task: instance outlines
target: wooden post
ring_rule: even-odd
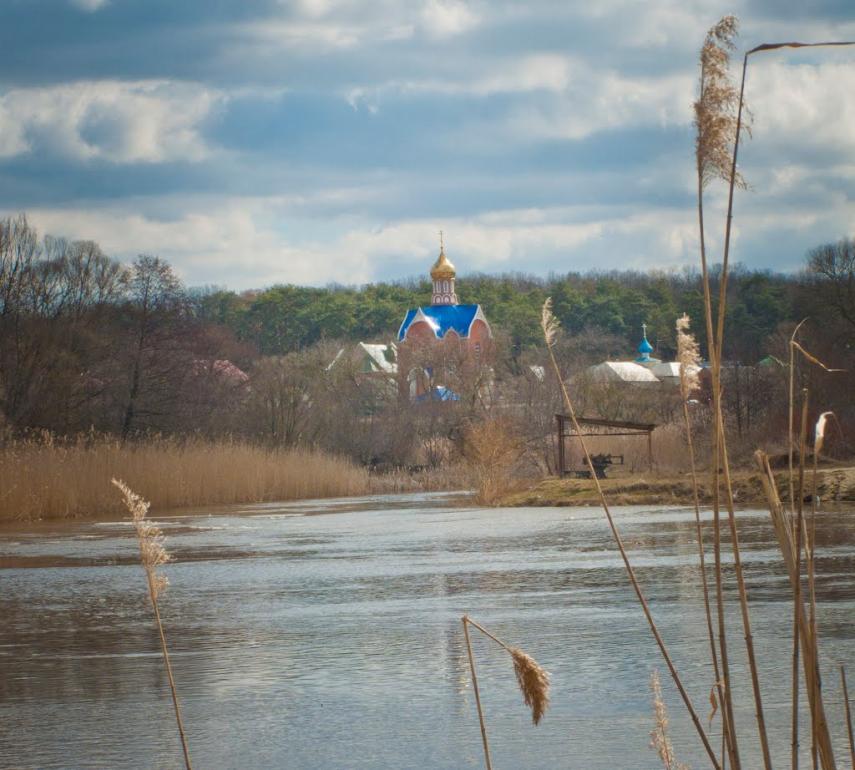
[[[652,473],[653,467],[653,462],[652,439],[652,430],[648,430],[647,434],[648,454],[648,459],[649,469]]]

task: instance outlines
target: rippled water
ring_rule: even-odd
[[[536,728],[521,701],[508,656],[476,634],[473,638],[495,770],[553,768],[653,768],[658,761],[648,745],[652,723],[648,679],[652,667],[664,668],[598,508],[478,509],[457,507],[442,494],[239,507],[161,517],[174,561],[166,570],[172,583],[161,604],[196,770],[223,768],[444,768],[451,770],[484,766],[460,622],[465,612],[537,658],[553,674],[553,706]],[[0,768],[176,768],[182,764],[169,695],[130,527],[120,522],[37,525],[0,531]],[[617,508],[617,519],[660,627],[702,717],[707,714],[710,674],[690,510]],[[788,758],[789,678],[791,607],[767,514],[746,510],[738,515],[766,708],[779,766]],[[855,685],[855,512],[834,512],[819,515],[819,597],[828,711],[840,760],[846,756],[836,663],[847,663]],[[673,739],[681,760],[708,767],[698,740],[664,672]],[[745,767],[759,767],[749,689],[742,685],[738,699]],[[741,635],[733,590],[729,595],[735,680],[745,682]]]

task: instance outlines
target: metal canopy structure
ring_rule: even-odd
[[[638,423],[626,421],[609,420],[598,418],[578,417],[577,421],[581,429],[589,428],[593,430],[583,432],[583,436],[647,436],[648,464],[651,470],[653,465],[652,440],[652,433],[658,424]],[[566,441],[570,438],[578,437],[571,418],[563,414],[556,414],[558,446],[558,471],[561,478],[574,470],[568,468],[566,463],[567,453]]]

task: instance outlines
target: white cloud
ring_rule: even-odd
[[[317,18],[322,17],[329,13],[333,5],[332,0],[297,0],[296,5],[296,9],[303,15],[312,18]]]
[[[316,53],[318,49],[343,49],[352,48],[358,45],[364,33],[362,27],[319,21],[284,22],[266,21],[244,25],[243,29],[252,41],[252,47],[260,44],[274,49],[301,50],[311,53]],[[246,52],[252,55],[259,52],[251,49]]]
[[[361,86],[350,88],[344,96],[353,109],[364,107],[371,112],[377,112],[383,99],[402,94],[442,94],[454,96],[489,96],[497,94],[544,92],[561,92],[568,87],[574,62],[567,56],[545,53],[521,57],[519,61],[501,67],[491,66],[490,71],[475,74],[470,77],[453,80],[426,79],[422,80],[391,80],[376,86]]]
[[[346,92],[345,98],[354,109],[363,106],[373,112],[380,110],[384,100],[403,94],[433,93],[454,96],[472,96],[487,97],[499,94],[543,94],[544,98],[537,101],[518,102],[509,108],[504,120],[506,129],[517,139],[527,142],[548,139],[579,139],[601,130],[632,126],[687,125],[692,119],[691,106],[695,75],[686,73],[644,77],[635,77],[614,71],[594,69],[582,60],[568,56],[545,52],[521,57],[515,61],[490,64],[484,71],[463,73],[456,78],[412,80],[391,80],[378,85],[353,87]]]
[[[267,286],[276,283],[321,284],[333,281],[348,283],[369,281],[371,264],[361,255],[294,236],[288,215],[289,208],[305,202],[297,198],[220,198],[208,196],[193,199],[147,201],[143,199],[125,199],[120,204],[94,209],[87,207],[54,209],[39,208],[28,211],[29,220],[42,233],[60,234],[71,238],[95,240],[110,255],[129,262],[139,253],[154,253],[167,260],[190,285],[223,284],[239,289]]]
[[[70,0],[71,4],[83,11],[92,13],[104,7],[109,4],[109,0]]]
[[[602,130],[629,127],[683,125],[691,121],[691,99],[692,77],[685,75],[669,75],[661,77],[639,78],[628,77],[615,72],[587,72],[577,79],[573,88],[558,99],[532,109],[518,110],[512,115],[509,121],[523,140],[534,141],[545,138],[558,139],[580,139]]]
[[[470,216],[432,218],[405,216],[380,225],[367,219],[323,213],[325,204],[338,210],[342,200],[353,201],[371,193],[361,189],[331,189],[307,195],[244,198],[211,196],[127,199],[95,209],[83,205],[71,208],[39,208],[28,211],[32,223],[42,232],[96,240],[110,254],[129,261],[138,253],[156,253],[172,263],[190,285],[219,284],[235,289],[258,288],[278,283],[323,285],[330,282],[353,284],[423,275],[436,255],[438,229],[445,230],[447,252],[462,273],[478,272],[613,269],[668,269],[698,262],[697,221],[693,207],[651,207],[642,202],[631,205],[559,206],[486,211]],[[853,217],[853,203],[842,194],[815,202],[783,204],[773,196],[741,193],[737,203],[732,260],[757,266],[757,254],[774,255],[781,269],[798,267],[807,248],[845,235]],[[711,262],[719,261],[725,202],[722,190],[715,190],[707,202],[708,246]]]
[[[752,57],[749,67],[746,98],[754,114],[754,136],[756,142],[774,141],[779,144],[789,144],[796,150],[809,146],[828,151],[836,151],[851,157],[855,149],[855,100],[851,97],[855,92],[855,71],[851,63],[791,64]]]
[[[477,25],[479,18],[466,3],[459,0],[427,0],[422,9],[421,17],[424,28],[430,37],[441,39],[452,37],[468,31]]]
[[[182,160],[196,161],[205,158],[209,151],[198,131],[199,124],[224,97],[221,93],[197,84],[162,81],[142,81],[128,82],[108,80],[79,82],[43,88],[13,89],[0,97],[0,156],[7,157],[29,152],[49,152],[77,160],[100,159],[121,163],[142,162],[153,163]]]

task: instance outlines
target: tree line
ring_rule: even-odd
[[[413,410],[398,404],[388,389],[359,377],[352,360],[329,368],[339,349],[357,341],[393,341],[406,309],[430,301],[428,280],[321,288],[282,285],[241,293],[219,288],[188,289],[165,260],[142,254],[126,266],[104,253],[97,243],[38,234],[23,214],[0,220],[0,422],[9,436],[43,429],[62,436],[90,430],[129,438],[151,432],[206,435],[241,434],[280,445],[311,444],[349,454],[364,462],[408,453],[403,436],[439,430],[429,408],[420,412],[421,427],[411,425]],[[674,319],[686,311],[704,350],[699,274],[685,269],[680,272],[567,273],[542,279],[523,275],[472,275],[458,280],[461,303],[481,303],[496,335],[492,398],[497,403],[531,401],[528,422],[547,428],[553,405],[532,402],[531,368],[544,359],[539,324],[542,302],[549,295],[565,333],[559,351],[568,376],[599,360],[632,357],[644,322],[657,357],[672,361],[675,351]],[[740,427],[746,405],[764,396],[751,390],[751,367],[763,359],[786,361],[788,336],[801,318],[812,319],[802,328],[805,344],[831,366],[852,371],[855,355],[855,244],[848,239],[813,249],[800,272],[787,274],[738,267],[729,278],[725,358],[747,367],[731,386]],[[807,369],[803,374],[827,405],[851,421],[852,374],[841,374],[833,381]],[[478,409],[474,398],[465,409]]]
[[[647,323],[648,335],[660,357],[672,359],[677,349],[673,320],[684,312],[694,319],[702,318],[702,298],[699,273],[687,268],[681,272],[621,271],[565,274],[544,279],[523,275],[472,275],[459,279],[457,289],[461,303],[481,303],[492,326],[501,330],[506,340],[506,352],[512,359],[541,346],[539,323],[542,301],[551,296],[555,312],[565,330],[573,335],[596,331],[622,347],[613,354],[626,355],[640,340],[642,323]],[[392,340],[407,308],[428,303],[431,291],[428,280],[371,284],[361,287],[332,286],[320,288],[283,285],[239,293],[225,289],[198,290],[194,299],[199,319],[229,328],[238,338],[252,344],[262,355],[276,355],[307,348],[323,339]],[[852,241],[820,247],[809,255],[803,272],[787,274],[736,266],[728,282],[727,357],[750,365],[769,353],[769,341],[782,325],[810,317],[836,340],[848,340],[855,331],[855,301],[851,261]],[[706,342],[703,324],[694,324],[702,349]],[[718,289],[713,270],[713,291]]]

